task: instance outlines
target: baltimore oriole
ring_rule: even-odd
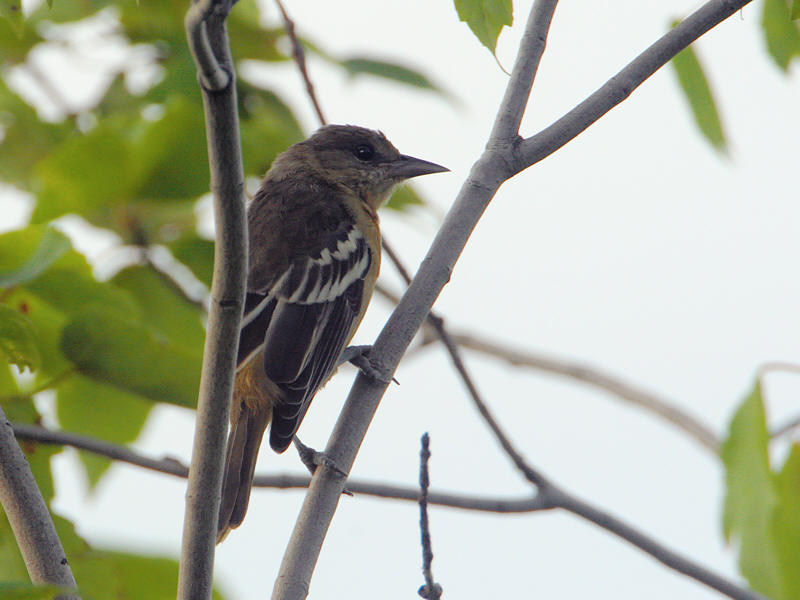
[[[449,170],[442,166],[399,153],[382,133],[356,126],[329,125],[322,128],[305,141],[293,145],[276,158],[248,208],[249,261],[246,302],[242,320],[221,503],[218,521],[218,542],[241,523],[246,513],[260,442],[271,421],[269,443],[275,452],[283,452],[290,444],[315,394],[336,370],[337,361],[357,329],[369,303],[380,268],[381,246],[377,210],[397,183],[416,176]]]

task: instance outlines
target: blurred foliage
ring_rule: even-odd
[[[0,356],[0,401],[10,420],[31,424],[40,421],[31,396],[49,390],[55,399],[55,415],[62,428],[119,444],[135,442],[156,402],[192,408],[195,404],[203,351],[205,314],[196,290],[211,284],[215,243],[198,232],[197,203],[210,191],[203,108],[194,65],[186,45],[183,21],[187,0],[148,3],[97,1],[43,3],[24,19],[18,0],[0,3],[0,181],[28,193],[34,206],[29,226],[0,235]],[[64,519],[58,519],[58,527],[84,598],[175,598],[176,561],[90,548]],[[293,110],[274,90],[254,80],[239,80],[237,96],[246,176],[260,178],[280,151],[307,136]],[[108,61],[108,72],[101,89],[76,108],[60,95],[56,79],[29,57],[40,48],[56,49],[69,59],[80,55],[73,38],[76,31],[95,36],[97,45],[112,41],[123,48],[120,59]],[[289,61],[282,23],[265,24],[254,0],[241,0],[229,18],[228,29],[235,58],[264,64]],[[118,264],[112,277],[99,280],[89,262],[51,222],[68,214],[117,237],[118,245],[98,261]],[[52,597],[23,583],[28,578],[4,516],[0,520],[0,596],[11,598]],[[443,93],[422,74],[403,66],[362,57],[348,61],[334,60],[310,43],[332,66],[349,74],[391,79],[409,87]],[[22,443],[47,502],[54,496],[49,458],[61,448]],[[40,109],[8,83],[19,72],[63,113],[59,119],[43,118]],[[90,488],[95,487],[111,464],[108,459],[79,452]],[[403,187],[390,206],[398,211],[423,202],[413,189]],[[169,251],[174,262],[157,267],[150,257]],[[34,371],[32,377],[18,378],[22,369]]]
[[[215,244],[198,231],[197,200],[209,191],[202,103],[182,26],[187,0],[144,3],[97,0],[45,2],[23,18],[19,0],[0,0],[0,180],[29,194],[33,205],[31,224],[0,236],[0,354],[0,401],[10,421],[37,423],[41,420],[31,396],[49,390],[55,398],[55,415],[63,428],[123,445],[136,440],[156,402],[192,407],[196,398],[204,334],[204,313],[186,286],[210,285]],[[760,390],[755,389],[735,417],[723,453],[727,472],[726,535],[740,539],[742,571],[755,588],[779,598],[798,598],[799,556],[800,454],[795,447],[781,469],[771,470]],[[85,598],[175,598],[176,561],[91,548],[65,519],[56,518],[57,527]],[[260,82],[239,80],[237,85],[245,174],[256,178],[266,171],[277,154],[306,135],[293,110],[276,92]],[[70,32],[98,21],[112,24],[95,36],[123,41],[123,58],[110,64],[104,86],[81,106],[71,107],[30,57],[38,48],[58,49],[66,58],[78,56]],[[229,18],[228,29],[235,58],[265,64],[289,61],[281,23],[266,23],[253,0],[241,0]],[[798,0],[763,0],[762,25],[768,53],[784,72],[799,53]],[[689,50],[675,59],[679,80],[702,131],[717,148],[725,145],[711,89],[697,56]],[[109,279],[98,279],[86,258],[50,222],[68,214],[117,237],[118,245],[99,261],[129,257]],[[361,56],[337,60],[309,40],[309,48],[349,75],[374,77],[448,96],[425,75],[402,65]],[[455,0],[456,12],[493,54],[501,30],[512,23],[512,0]],[[26,584],[27,574],[4,515],[0,516],[0,595],[5,598],[47,598]],[[62,449],[33,443],[21,443],[47,502],[55,494],[49,460]],[[21,73],[64,114],[59,118],[46,118],[8,83],[12,73]],[[90,487],[96,486],[109,466],[108,460],[80,453]],[[425,203],[411,187],[400,186],[388,206],[399,210]],[[170,251],[175,267],[164,270],[150,261],[152,250]],[[32,369],[32,377],[19,378],[20,369]],[[132,74],[151,74],[134,85]]]
[[[688,102],[696,124],[707,141],[717,150],[724,152],[728,149],[722,124],[711,88],[699,59],[693,47],[689,46],[674,57],[671,62],[681,88]],[[672,23],[673,27],[677,25],[677,21]]]
[[[717,150],[723,153],[727,150],[727,142],[716,101],[712,93],[708,78],[694,47],[690,46],[672,59],[672,65],[676,73],[680,87],[688,103],[695,122],[704,138]],[[762,0],[762,13],[761,26],[768,54],[779,68],[787,75],[792,60],[800,55],[800,26],[794,20],[800,16],[800,0],[785,0]],[[677,20],[672,22],[672,27],[678,24]]]
[[[774,600],[800,600],[800,511],[800,445],[794,444],[781,467],[773,469],[769,448],[769,437],[760,382],[756,383],[734,416],[721,452],[726,474],[726,493],[723,524],[724,534],[729,541],[734,537],[738,542],[740,571],[754,589]]]

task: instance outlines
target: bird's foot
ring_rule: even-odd
[[[366,376],[376,382],[387,384],[391,382],[398,383],[396,379],[387,374],[385,367],[382,364],[370,357],[372,345],[358,345],[356,346],[348,346],[342,352],[339,358],[338,365],[349,362],[355,366]]]
[[[324,453],[316,450],[302,443],[296,435],[293,440],[301,461],[313,476],[318,466],[324,466],[332,470],[346,479],[349,474],[342,469],[328,456]],[[351,496],[354,494],[345,488],[342,493]]]

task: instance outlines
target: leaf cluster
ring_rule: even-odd
[[[17,0],[0,4],[0,121],[0,181],[26,194],[32,207],[29,224],[0,236],[0,356],[0,403],[11,421],[34,424],[41,420],[32,396],[48,391],[60,427],[118,444],[135,442],[156,403],[195,407],[205,334],[203,301],[213,272],[214,241],[199,231],[198,204],[210,189],[202,102],[182,23],[188,3],[174,0],[143,5],[97,0],[43,4],[26,16]],[[88,547],[65,519],[57,519],[58,530],[85,598],[174,598],[177,562]],[[254,79],[237,81],[245,174],[260,178],[277,154],[306,135],[292,107],[265,84]],[[123,43],[122,59],[104,61],[105,76],[81,104],[74,106],[60,90],[71,83],[38,64],[33,55],[40,48],[56,49],[69,59],[79,57],[72,33],[93,24],[98,48],[111,40]],[[227,23],[236,60],[263,64],[290,61],[282,23],[266,23],[253,0],[241,0]],[[407,67],[362,56],[335,58],[308,41],[308,49],[348,76],[371,76],[444,95],[426,76]],[[115,240],[110,249],[91,263],[60,229],[66,215],[87,230]],[[0,582],[26,581],[26,573],[5,517],[0,518]],[[49,460],[59,449],[27,443],[23,446],[47,502],[54,496]],[[49,121],[11,81],[20,73],[59,110],[59,117]],[[109,469],[110,460],[82,452],[80,458],[92,489]],[[36,598],[47,592],[18,583],[3,583],[2,597]],[[423,202],[412,188],[402,188],[391,205],[401,210]],[[97,270],[114,273],[109,277],[97,277]]]

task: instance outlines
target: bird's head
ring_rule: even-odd
[[[376,208],[385,200],[394,185],[407,179],[421,175],[449,171],[444,167],[428,161],[401,154],[381,132],[350,125],[328,125],[320,129],[307,139],[287,150],[286,154],[292,156],[292,161],[295,165],[299,159],[305,162],[315,175],[334,185],[347,187],[365,199]]]

